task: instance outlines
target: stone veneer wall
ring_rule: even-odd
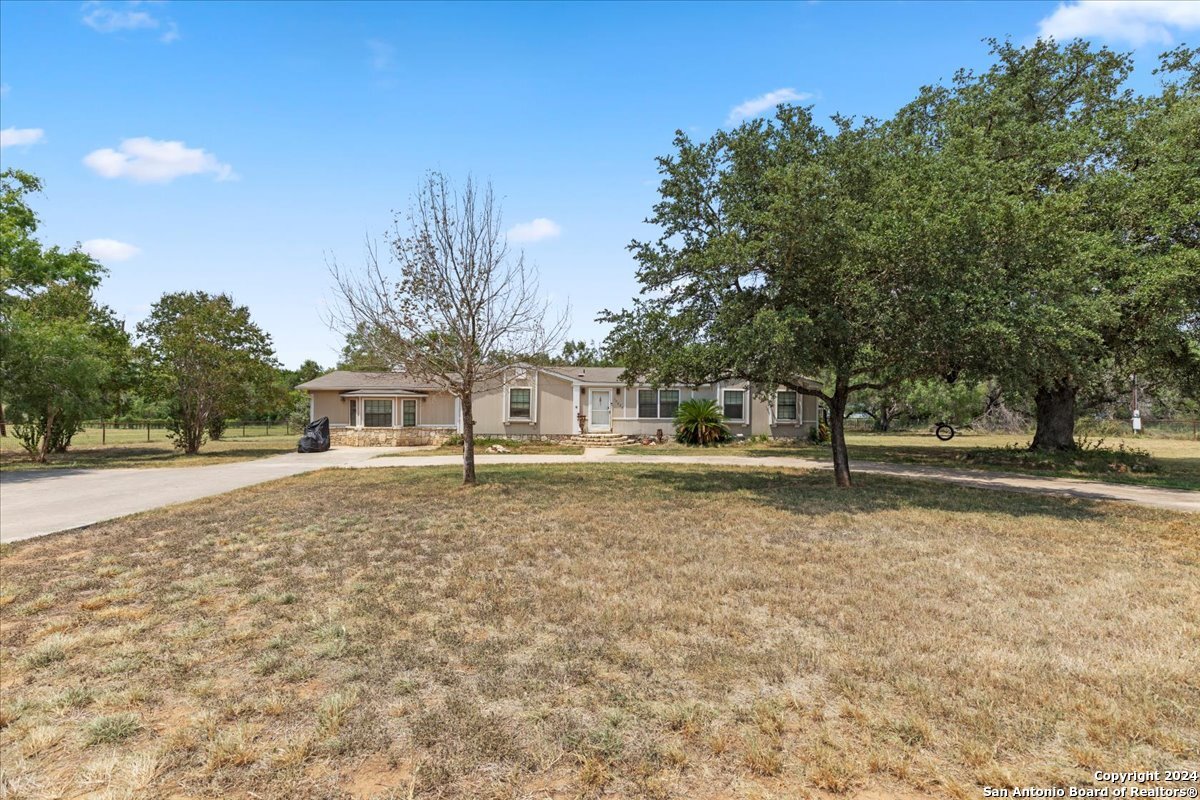
[[[331,446],[398,446],[439,445],[445,443],[455,431],[449,429],[405,428],[330,428]]]

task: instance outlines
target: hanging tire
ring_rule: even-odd
[[[956,432],[954,428],[950,425],[945,423],[940,423],[936,426],[935,435],[941,442],[949,441],[955,436]]]

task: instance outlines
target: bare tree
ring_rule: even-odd
[[[352,272],[330,263],[340,304],[333,314],[333,322],[346,330],[367,329],[379,354],[395,367],[415,377],[442,385],[461,402],[464,448],[463,483],[475,484],[473,405],[475,394],[501,385],[505,369],[533,354],[552,351],[560,344],[567,327],[567,311],[554,317],[549,301],[540,294],[536,268],[526,262],[523,252],[512,253],[508,248],[499,207],[490,184],[480,189],[470,177],[459,190],[441,173],[431,172],[424,178],[406,215],[397,215],[395,232],[389,241],[391,264],[381,266],[376,245],[368,243],[365,270]]]

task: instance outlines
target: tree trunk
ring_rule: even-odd
[[[1035,394],[1036,416],[1036,431],[1030,449],[1045,451],[1067,451],[1076,449],[1074,433],[1077,388],[1067,380],[1057,381],[1052,387],[1040,387]]]
[[[53,428],[55,416],[52,410],[48,409],[42,438],[39,443],[38,450],[35,460],[39,463],[46,463],[51,440],[53,433]]]
[[[463,394],[461,406],[463,418],[463,485],[477,485],[475,465],[474,430],[474,422],[472,414],[472,392],[468,391]]]
[[[7,429],[6,420],[4,414],[4,408],[2,403],[0,403],[0,437],[7,437]]]
[[[844,420],[848,399],[848,381],[840,377],[836,381],[835,390],[830,400],[829,417],[830,431],[834,465],[835,479],[837,487],[848,487],[852,486],[849,465],[848,453],[845,440]]]

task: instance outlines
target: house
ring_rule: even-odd
[[[746,382],[732,381],[696,386],[653,386],[640,382],[628,387],[620,378],[624,370],[619,367],[526,366],[509,368],[500,385],[476,392],[473,400],[476,435],[521,438],[569,438],[582,434],[615,434],[631,437],[673,436],[673,417],[680,402],[694,398],[714,399],[720,406],[734,436],[804,437],[817,421],[817,399],[780,388],[766,401],[754,393]],[[333,444],[350,445],[398,445],[437,442],[462,429],[461,402],[443,387],[399,372],[369,373],[337,370],[297,386],[309,393],[311,418],[329,417]]]

